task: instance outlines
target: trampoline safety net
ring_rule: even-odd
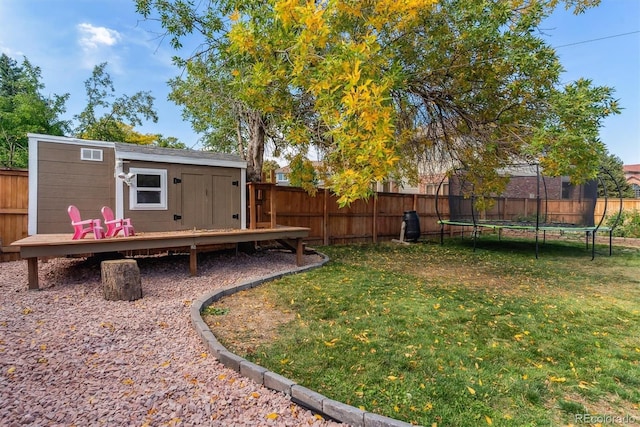
[[[593,227],[595,224],[594,213],[597,200],[598,182],[595,180],[579,185],[572,184],[568,177],[554,177],[544,176],[537,165],[515,165],[499,170],[499,174],[508,178],[508,184],[501,194],[483,195],[483,203],[478,203],[479,195],[474,192],[473,184],[466,180],[463,172],[456,173],[449,178],[449,221],[454,222],[478,224],[493,224],[507,226],[572,228]]]

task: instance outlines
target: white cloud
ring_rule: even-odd
[[[9,47],[6,47],[0,44],[0,54],[4,54],[13,59],[19,62],[22,62],[22,58],[26,55],[21,51],[18,51],[14,50]]]
[[[76,26],[79,36],[78,43],[83,51],[82,66],[86,69],[91,69],[96,65],[102,62],[108,62],[114,68],[116,73],[121,73],[121,57],[116,53],[115,48],[123,38],[118,31],[104,27],[95,26],[88,23],[81,23]]]
[[[79,43],[85,51],[92,51],[98,49],[104,46],[110,47],[113,46],[119,42],[121,38],[120,34],[116,31],[103,27],[96,27],[87,23],[80,23],[77,27],[80,34]]]

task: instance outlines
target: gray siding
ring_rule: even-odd
[[[103,205],[113,206],[115,200],[114,195],[114,182],[113,175],[115,159],[113,149],[103,147],[103,162],[81,160],[80,156],[82,145],[71,145],[38,141],[38,221],[37,232],[41,234],[52,233],[69,233],[73,231],[67,211],[68,205],[75,204],[79,209],[83,218],[101,218],[100,209]]]
[[[232,186],[233,181],[240,181],[241,174],[240,169],[220,167],[202,166],[136,161],[130,161],[125,164],[125,172],[132,168],[167,169],[168,210],[130,210],[130,187],[124,187],[124,216],[130,218],[136,231],[148,232],[196,229],[211,229],[240,228],[241,224],[240,219],[232,219],[233,214],[241,214],[241,186]],[[181,183],[174,183],[174,178],[181,179]],[[174,220],[174,214],[183,218]]]

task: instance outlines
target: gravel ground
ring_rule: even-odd
[[[91,259],[54,259],[40,265],[40,291],[27,291],[27,264],[21,261],[0,264],[0,426],[73,426],[336,426],[341,424],[322,419],[291,402],[288,396],[267,389],[226,368],[208,353],[190,324],[189,313],[191,301],[212,290],[270,273],[287,270],[295,265],[295,255],[281,252],[270,252],[254,255],[201,254],[198,265],[199,277],[189,277],[188,258],[180,256],[138,258],[144,298],[133,302],[107,301],[103,298],[99,262]],[[318,257],[305,255],[305,263],[315,262]]]

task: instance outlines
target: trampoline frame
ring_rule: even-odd
[[[546,240],[546,231],[580,233],[585,232],[586,247],[588,251],[591,239],[591,261],[595,258],[596,235],[598,231],[609,233],[609,256],[612,256],[613,231],[618,224],[622,213],[622,193],[619,183],[605,167],[601,168],[597,180],[604,190],[604,207],[602,215],[598,223],[593,226],[572,226],[568,224],[557,224],[541,222],[541,206],[544,201],[544,218],[547,218],[547,191],[546,184],[538,165],[526,165],[536,167],[537,190],[536,195],[536,222],[494,220],[484,221],[476,218],[475,209],[475,194],[471,194],[470,198],[471,214],[471,221],[455,221],[443,219],[439,207],[439,197],[442,187],[450,176],[444,176],[438,187],[435,197],[435,207],[440,227],[440,243],[444,244],[444,226],[472,227],[473,248],[475,252],[477,239],[480,229],[485,228],[498,230],[499,239],[501,239],[501,229],[532,231],[535,233],[535,256],[538,260],[540,241],[540,232],[542,232],[543,244]],[[602,225],[607,213],[609,197],[607,193],[607,188],[603,180],[603,175],[607,175],[615,185],[618,194],[619,208],[613,225],[609,226]],[[540,193],[541,181],[545,193],[543,199]],[[498,200],[504,197],[493,197]],[[446,198],[449,202],[449,194]]]

